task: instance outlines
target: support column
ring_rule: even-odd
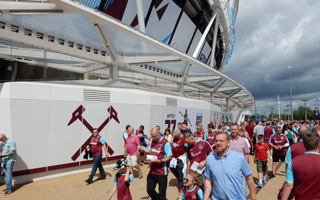
[[[44,50],[44,64],[43,79],[46,80],[47,80],[47,50]]]
[[[112,80],[117,81],[118,81],[118,70],[119,70],[117,66],[111,66],[109,67],[110,71],[109,74],[110,72],[110,78],[112,78]]]
[[[229,98],[226,98],[226,111],[229,112],[230,112],[229,109]]]
[[[180,89],[181,94],[185,95],[184,94],[184,84],[182,83],[177,83],[178,85],[179,90]]]
[[[89,80],[89,72],[87,72],[83,74],[83,79],[85,80]]]
[[[214,20],[216,18],[217,14],[216,12],[215,12],[210,20],[210,21],[207,26],[197,46],[194,52],[192,57],[196,59],[197,59],[198,56],[202,47],[209,32],[209,30],[210,30]]]
[[[219,10],[215,11],[217,12],[217,16],[215,21],[214,36],[212,46],[212,51],[211,56],[210,67],[213,68],[214,68],[213,63],[214,63],[215,55],[216,44],[218,31],[219,17]]]
[[[213,92],[210,92],[210,103],[213,104],[214,104],[214,96]]]
[[[137,13],[139,26],[139,30],[144,33],[146,33],[145,24],[143,13],[143,11],[142,0],[136,0]]]
[[[18,62],[13,62],[13,72],[11,77],[11,81],[15,81],[16,79],[18,64]]]

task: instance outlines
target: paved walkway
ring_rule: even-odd
[[[25,200],[75,200],[73,199],[82,200],[93,199],[95,200],[106,199],[113,187],[114,172],[112,172],[112,168],[107,168],[105,169],[108,174],[107,179],[95,182],[87,186],[84,180],[88,178],[89,172],[80,173],[78,174],[65,176],[56,178],[46,179],[30,183],[15,185],[15,192],[10,195],[6,196],[0,199]],[[257,198],[263,200],[275,200],[279,190],[285,179],[285,169],[284,164],[281,164],[277,172],[277,177],[271,180],[261,189],[257,187]],[[149,170],[147,165],[142,167],[144,175],[142,179],[135,178],[131,185],[130,188],[134,200],[143,199],[149,200],[146,190],[146,176]],[[176,200],[178,196],[177,182],[172,173],[170,173],[168,179],[167,200]],[[257,176],[255,164],[253,162],[253,157],[250,156],[251,161],[250,166],[253,171],[253,175],[257,181]],[[5,185],[1,184],[0,189],[5,189]],[[271,170],[271,161],[269,164],[269,170]],[[139,175],[135,170],[135,177]],[[113,200],[117,199],[115,193]],[[98,178],[98,172],[95,178]]]

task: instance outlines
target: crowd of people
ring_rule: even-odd
[[[146,192],[154,200],[163,200],[167,199],[168,174],[170,170],[178,181],[177,190],[178,199],[247,199],[247,184],[250,194],[250,199],[256,199],[256,185],[253,180],[252,171],[249,166],[249,154],[253,155],[259,181],[257,186],[261,188],[267,183],[268,179],[276,177],[276,167],[279,161],[287,163],[287,177],[279,195],[279,199],[290,199],[293,195],[297,199],[320,199],[320,195],[315,185],[314,173],[315,166],[320,167],[319,146],[319,138],[320,130],[319,121],[274,121],[242,123],[229,125],[222,123],[218,125],[211,121],[205,128],[200,123],[194,132],[189,129],[187,122],[178,123],[178,129],[174,130],[166,129],[162,134],[160,126],[152,127],[149,138],[145,133],[143,124],[136,131],[128,124],[123,134],[124,144],[124,158],[118,161],[114,170],[118,172],[114,179],[114,187],[108,198],[109,200],[117,190],[117,199],[132,199],[129,188],[130,184],[133,180],[133,167],[138,171],[138,178],[143,178],[141,166],[148,163],[150,169],[146,178],[147,182]],[[86,181],[89,185],[98,167],[101,175],[100,179],[105,179],[105,173],[100,169],[101,163],[95,161],[101,158],[104,140],[95,130],[91,142],[94,163],[90,177]],[[272,172],[267,175],[268,163],[272,159]],[[300,191],[306,191],[306,188],[316,192],[308,192],[308,195],[303,195]],[[308,161],[314,165],[304,168]],[[308,182],[307,178],[314,180]],[[158,191],[155,190],[158,185]]]
[[[165,200],[168,181],[168,174],[170,170],[178,181],[177,190],[178,199],[200,199],[247,199],[247,184],[250,194],[250,200],[256,199],[255,184],[253,180],[252,171],[249,166],[249,154],[253,155],[259,179],[257,186],[261,188],[268,182],[268,162],[272,160],[272,167],[269,178],[276,178],[276,167],[279,161],[286,163],[286,179],[278,195],[278,199],[320,199],[320,193],[317,187],[317,181],[316,177],[320,176],[319,138],[320,132],[319,120],[313,121],[256,121],[230,124],[221,123],[217,125],[212,121],[205,127],[200,123],[194,132],[189,129],[187,122],[178,123],[178,130],[165,129],[163,134],[159,126],[153,127],[150,132],[150,138],[144,131],[143,124],[136,130],[128,124],[123,134],[124,144],[124,158],[119,160],[113,170],[118,172],[114,178],[114,187],[107,199],[111,199],[116,191],[118,200],[132,200],[129,187],[134,178],[133,173],[134,167],[138,172],[138,178],[143,178],[141,166],[148,164],[150,169],[147,178],[147,194],[154,200]],[[0,140],[2,144],[0,155],[5,176],[6,188],[2,192],[6,195],[13,193],[12,178],[13,167],[17,159],[16,143],[4,134],[0,134]],[[109,156],[105,139],[99,135],[98,129],[94,129],[85,157],[93,157],[93,166],[89,177],[85,182],[90,185],[98,167],[100,172],[99,180],[106,179],[106,174],[101,163],[103,149],[107,158]],[[155,190],[158,184],[158,191]]]

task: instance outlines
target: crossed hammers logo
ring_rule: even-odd
[[[87,129],[92,133],[94,129],[88,122],[87,120],[83,118],[82,114],[84,113],[85,109],[81,104],[72,114],[72,117],[68,124],[68,126],[75,122],[76,120],[80,120]],[[117,113],[113,107],[111,105],[107,110],[109,113],[110,114],[108,118],[102,123],[98,129],[99,132],[109,123],[111,119],[113,119],[120,124],[117,114]],[[91,140],[91,135],[87,140],[74,154],[71,158],[74,162],[76,160],[85,149],[88,144],[89,144]],[[112,155],[114,152],[112,148],[106,143],[109,155]]]

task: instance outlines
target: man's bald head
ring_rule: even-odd
[[[3,134],[0,134],[0,140],[1,142],[5,142],[7,138],[5,134],[1,133]]]
[[[307,133],[311,131],[310,127],[308,126],[302,125],[299,129],[298,131],[299,135],[299,136],[302,140],[306,134]]]
[[[158,141],[161,139],[161,136],[159,127],[153,127],[151,130],[151,136],[153,140]]]

